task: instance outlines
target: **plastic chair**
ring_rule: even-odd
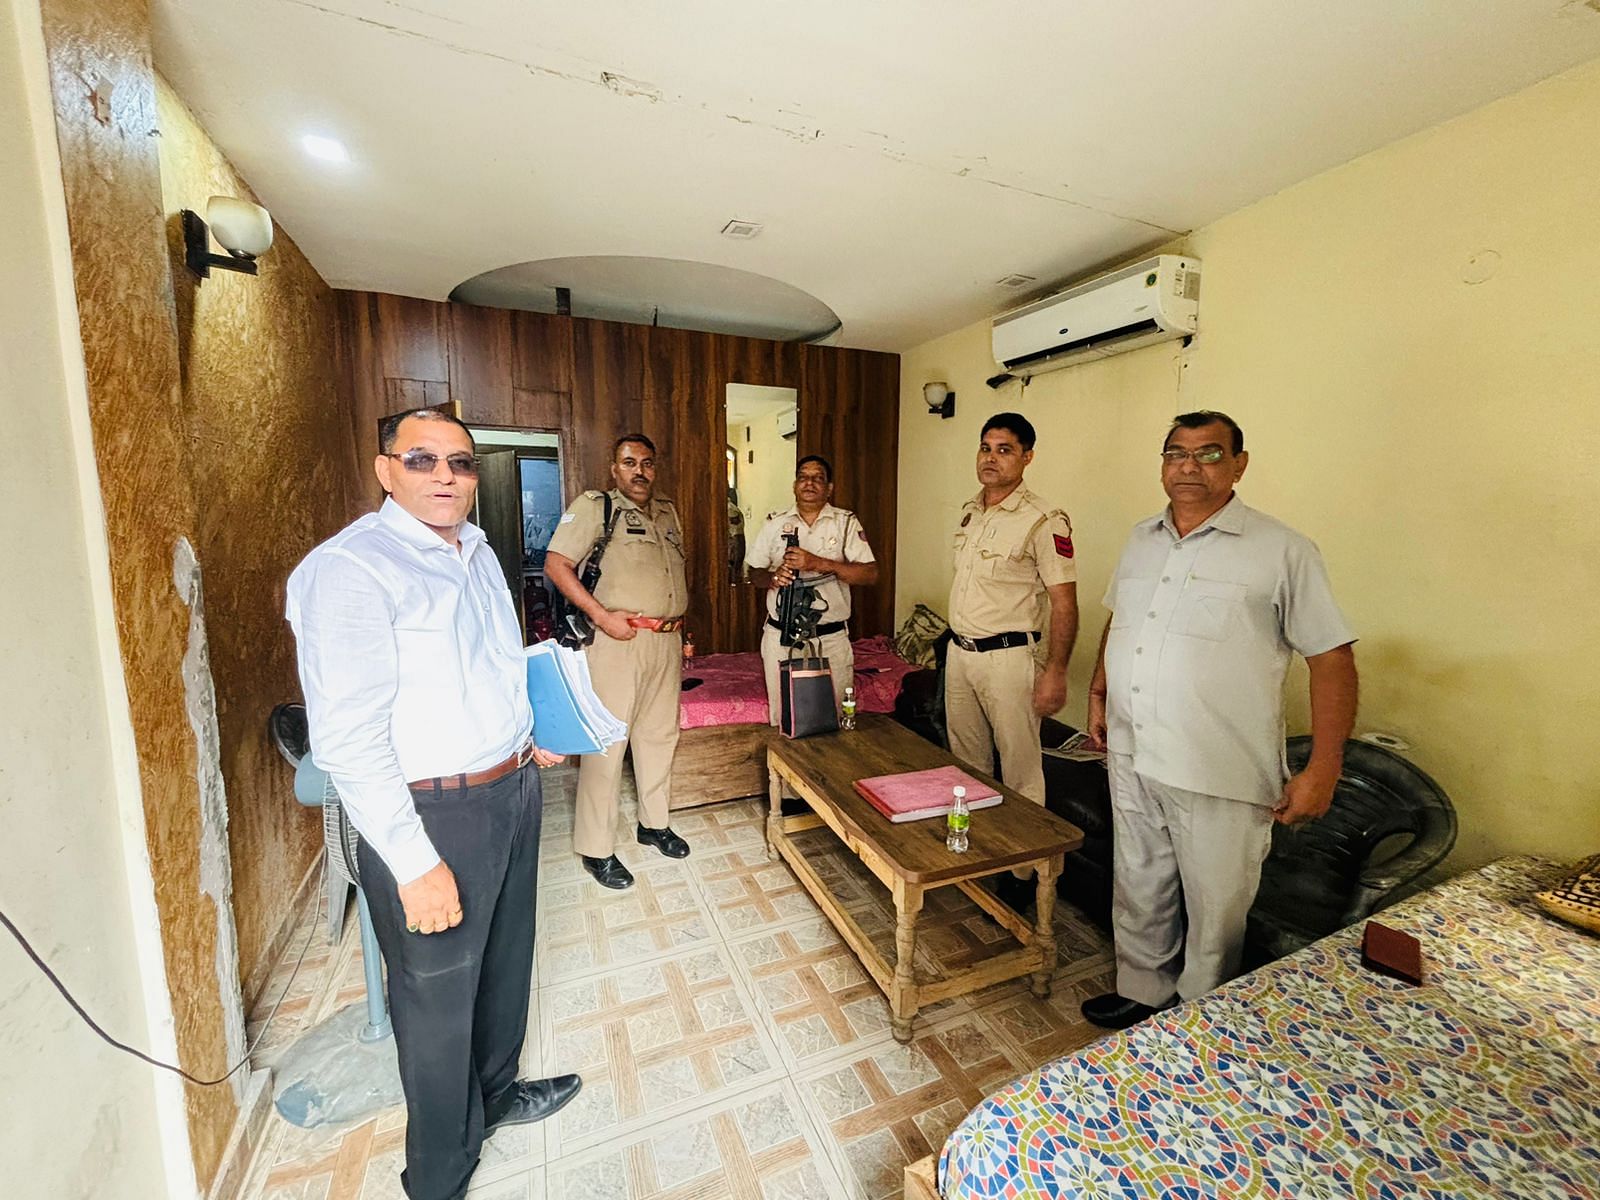
[[[1405,896],[1409,886],[1446,857],[1456,841],[1459,821],[1449,797],[1431,777],[1400,756],[1370,743],[1353,740],[1346,742],[1344,767],[1328,814],[1296,829],[1275,825],[1271,850],[1263,868],[1260,888],[1249,918],[1245,965],[1254,966],[1280,958]],[[1289,738],[1287,751],[1291,772],[1302,769],[1310,756],[1310,736]]]

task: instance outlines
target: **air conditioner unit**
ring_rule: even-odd
[[[1009,374],[1025,378],[1078,363],[1193,334],[1197,327],[1200,262],[1187,256],[1161,255],[1089,280],[998,317],[992,324],[993,355]]]
[[[778,413],[776,420],[776,427],[780,437],[787,439],[795,437],[797,433],[798,414],[796,408],[790,408]]]

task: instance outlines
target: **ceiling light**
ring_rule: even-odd
[[[763,231],[763,225],[755,222],[737,219],[732,219],[722,228],[721,233],[725,236],[736,239],[747,240],[757,236]]]
[[[308,133],[301,138],[303,149],[311,156],[328,162],[345,163],[349,161],[349,155],[343,143],[336,139]]]
[[[1036,281],[1035,277],[1019,273],[1012,273],[996,281],[998,286],[1013,289]]]

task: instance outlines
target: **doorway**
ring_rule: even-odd
[[[475,517],[504,572],[527,644],[550,636],[545,561],[549,541],[565,508],[562,474],[560,435],[554,431],[472,427],[481,464]]]

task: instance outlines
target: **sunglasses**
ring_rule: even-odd
[[[402,453],[387,453],[387,457],[396,459],[410,472],[430,474],[435,470],[440,460],[440,456],[424,450],[409,450]],[[480,458],[466,453],[453,453],[443,458],[452,474],[468,477],[477,477],[479,470]]]

